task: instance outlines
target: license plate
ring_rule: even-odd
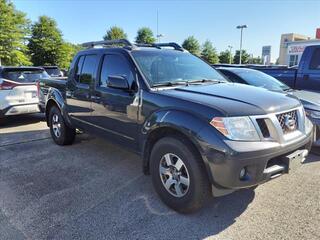
[[[24,96],[26,97],[24,98],[30,99],[38,97],[37,96],[37,92],[33,91],[31,92],[25,92]]]
[[[286,157],[286,158],[288,162],[289,170],[294,170],[301,166],[301,164],[305,161],[306,157],[308,154],[308,150],[304,149],[302,150],[298,150],[294,152],[287,156]]]

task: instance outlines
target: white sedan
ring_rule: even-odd
[[[32,67],[0,67],[0,119],[12,115],[16,115],[34,113],[40,112],[39,105],[39,91],[37,83],[39,79],[44,78],[49,78],[49,75],[42,68]]]

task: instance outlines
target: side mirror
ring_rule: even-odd
[[[128,90],[129,88],[129,86],[127,78],[123,76],[117,75],[109,75],[108,78],[107,86],[111,88],[122,89]]]

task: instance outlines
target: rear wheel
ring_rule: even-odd
[[[75,138],[76,130],[67,126],[63,118],[59,109],[55,106],[54,106],[50,108],[49,116],[49,120],[50,132],[52,137],[56,144],[61,145],[69,145],[73,143]]]
[[[4,117],[0,117],[0,126],[4,125],[6,121],[6,118]]]
[[[167,137],[158,141],[154,146],[151,153],[150,164],[150,170],[154,187],[156,191],[159,195],[163,202],[176,211],[184,213],[189,213],[201,208],[210,196],[210,184],[202,161],[199,156],[195,152],[190,144],[183,142],[177,138]]]

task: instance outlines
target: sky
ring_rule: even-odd
[[[12,0],[18,10],[25,12],[31,21],[36,21],[40,15],[48,15],[56,20],[59,28],[62,32],[65,40],[75,43],[81,43],[89,41],[101,40],[107,29],[115,25],[123,28],[127,34],[130,41],[134,41],[138,29],[145,26],[150,28],[157,34],[157,11],[158,13],[158,25],[159,33],[163,34],[162,42],[174,41],[180,44],[190,35],[195,36],[201,44],[207,39],[211,41],[219,52],[227,49],[230,44],[234,50],[239,49],[240,32],[235,26],[245,24],[249,27],[244,30],[243,41],[243,48],[255,56],[261,56],[262,46],[267,45],[272,45],[272,59],[275,61],[279,54],[280,37],[282,33],[297,33],[306,35],[315,38],[316,27],[320,27],[320,0],[243,0],[213,0],[209,1],[201,0],[164,0],[160,1],[152,0],[120,0],[116,1],[106,0]]]

